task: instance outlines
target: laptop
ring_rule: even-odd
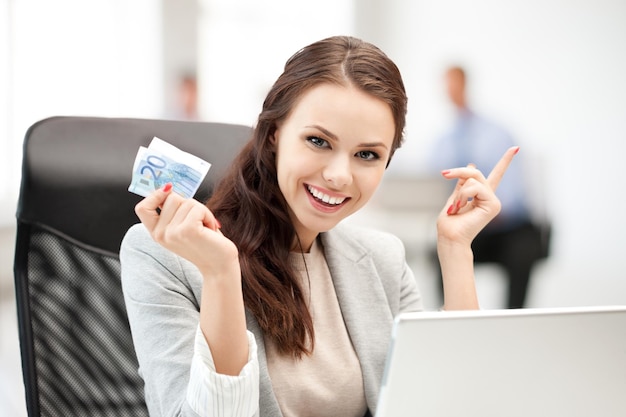
[[[602,306],[538,309],[403,313],[396,318],[380,394],[376,417],[491,417],[587,416],[626,417],[626,306]]]

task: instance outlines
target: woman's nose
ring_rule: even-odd
[[[352,172],[349,157],[341,155],[335,155],[329,159],[322,173],[324,180],[335,188],[339,189],[352,183]]]

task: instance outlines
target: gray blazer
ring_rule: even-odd
[[[168,251],[153,241],[142,224],[131,226],[124,239],[120,251],[123,290],[141,375],[145,382],[145,396],[151,416],[174,415],[195,416],[185,401],[185,395],[197,326],[202,284],[202,278],[194,265]],[[394,318],[400,311],[418,311],[422,309],[422,301],[413,275],[405,260],[404,247],[398,238],[388,233],[341,224],[321,235],[325,255],[348,332],[361,365],[368,408],[373,415],[376,408]],[[260,416],[282,417],[268,374],[263,335],[258,323],[251,314],[247,314],[247,327],[256,337],[260,374]]]

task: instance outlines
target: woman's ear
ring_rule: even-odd
[[[277,138],[279,133],[278,129],[274,130],[269,136],[269,142],[274,146],[278,145],[277,144]]]

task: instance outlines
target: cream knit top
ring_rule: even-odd
[[[300,273],[303,292],[308,302],[313,321],[315,334],[315,346],[312,355],[296,359],[279,355],[274,344],[269,339],[265,339],[268,369],[273,388],[284,417],[305,417],[322,416],[363,417],[367,411],[360,365],[346,328],[337,298],[322,246],[318,239],[314,243],[309,253],[291,253],[289,259],[295,270]]]

